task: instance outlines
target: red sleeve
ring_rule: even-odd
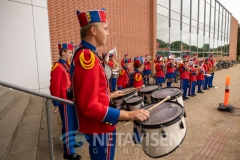
[[[54,63],[56,64],[53,64],[51,73],[50,86],[50,91],[51,95],[55,96],[60,98],[61,86],[62,68],[61,70],[61,66],[60,68],[59,63]],[[54,106],[59,106],[60,104],[60,102],[53,101]]]

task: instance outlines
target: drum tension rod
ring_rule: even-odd
[[[180,129],[184,129],[184,125],[182,121],[181,121],[180,125]]]

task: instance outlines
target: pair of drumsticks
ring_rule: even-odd
[[[171,98],[172,97],[168,96],[166,98],[159,102],[154,105],[147,110],[150,111],[157,107],[163,103]],[[131,123],[132,122],[134,121],[130,121],[125,124],[126,125],[127,125]]]
[[[132,90],[121,92],[124,94],[131,92],[135,90],[137,90],[146,86],[144,85],[139,87],[135,88],[130,89]]]

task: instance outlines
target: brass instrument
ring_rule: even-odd
[[[114,65],[112,69],[113,72],[115,72],[119,70],[119,65],[117,61],[115,59],[114,61],[113,59]]]

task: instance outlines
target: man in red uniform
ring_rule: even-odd
[[[162,83],[166,82],[165,81],[165,75],[164,71],[166,66],[165,65],[163,62],[163,59],[161,55],[158,55],[156,59],[157,59],[156,64],[155,62],[156,77],[156,85],[158,85],[162,87]]]
[[[115,91],[116,89],[117,77],[113,76],[111,78],[110,84],[110,88],[111,92]],[[109,55],[109,59],[108,64],[113,71],[114,68],[114,62],[113,57],[114,59],[114,54],[110,53]]]
[[[208,85],[209,77],[207,75],[209,72],[210,67],[209,62],[209,58],[207,58],[206,57],[205,62],[203,66],[205,72],[204,75],[205,75],[204,79],[204,83],[203,90],[209,90]]]
[[[124,61],[124,65],[121,70],[120,69],[119,76],[117,82],[118,90],[121,90],[125,88],[129,87],[130,76],[130,72],[129,71],[131,67],[132,62],[131,58],[127,59],[125,57]]]
[[[203,66],[204,64],[204,60],[199,60],[201,61],[197,60],[195,63],[199,66],[198,71],[199,75],[198,73],[197,78],[198,91],[196,92],[201,93],[205,93],[202,91],[202,87],[204,84],[204,70]]]
[[[195,91],[195,87],[197,79],[198,72],[196,68],[194,68],[194,59],[191,59],[189,62],[189,70],[190,68],[189,77],[189,89],[188,96],[194,97],[195,95],[196,97]]]
[[[58,61],[53,64],[51,73],[50,88],[51,95],[55,96],[60,98],[67,99],[67,95],[66,94],[67,90],[71,87],[71,83],[69,70],[70,68],[67,62],[71,59],[73,50],[73,44],[69,43],[59,43],[58,46],[59,50],[60,58]],[[61,104],[61,103],[57,101],[53,101],[53,103],[55,107],[55,113],[60,112],[61,119],[62,123],[62,136],[64,153],[64,159],[77,160],[81,159],[81,156],[76,154],[74,148],[75,143],[76,145],[75,138],[75,132],[78,128],[76,114],[75,107],[70,105],[65,104]]]
[[[128,59],[128,54],[124,54],[124,57],[121,61],[121,66],[124,67],[124,63],[125,59]]]
[[[214,73],[215,67],[216,63],[215,65],[216,62],[214,58],[214,54],[211,54],[209,57],[209,64],[211,65],[211,69],[212,73],[211,72],[211,77],[209,77],[209,81],[208,86],[209,88],[213,87],[213,86],[212,82],[213,84]]]
[[[167,87],[171,87],[172,80],[173,80],[175,76],[174,72],[175,64],[173,61],[174,59],[174,55],[170,53],[167,58],[167,65],[166,63],[167,72],[166,76],[167,82]]]
[[[144,80],[146,81],[144,82],[146,86],[147,85],[150,85],[149,81],[151,74],[151,65],[150,56],[147,55],[149,54],[145,55],[145,59],[144,64],[143,74],[145,78]]]
[[[134,60],[134,71],[130,76],[130,86],[133,87],[138,88],[139,91],[141,86],[142,87],[144,83],[144,78],[141,72],[142,72],[143,68],[143,64],[144,64],[143,58],[139,57],[135,57]]]
[[[189,75],[190,69],[188,67],[188,55],[183,55],[183,63],[181,63],[179,67],[180,77],[180,88],[183,89],[183,100],[190,99],[185,95],[187,94],[187,90],[189,82]]]
[[[81,28],[80,33],[82,41],[74,54],[73,60],[71,64],[71,71],[74,95],[78,119],[79,127],[78,131],[86,135],[89,146],[89,151],[91,160],[103,160],[108,159],[113,160],[114,158],[116,138],[116,124],[118,120],[136,120],[145,121],[149,116],[149,112],[145,110],[126,111],[114,109],[115,108],[110,107],[110,98],[120,96],[119,91],[113,92],[111,96],[108,88],[109,84],[102,64],[96,51],[96,48],[105,45],[109,34],[108,31],[108,26],[106,18],[106,12],[103,10],[92,10],[83,12],[77,11],[78,20],[79,20]]]

